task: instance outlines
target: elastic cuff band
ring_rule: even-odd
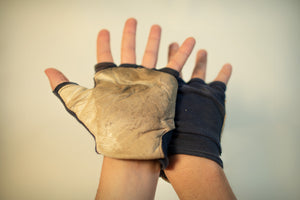
[[[199,78],[195,78],[191,79],[188,83],[188,84],[196,82],[194,83],[205,84],[206,84],[204,80]]]
[[[168,150],[168,155],[181,154],[191,155],[200,157],[204,157],[212,160],[216,162],[223,168],[223,163],[219,156],[220,156],[221,152],[220,150],[221,148],[219,144],[217,144],[207,137],[195,134],[181,133],[174,133],[172,137],[173,137]]]
[[[126,64],[122,64],[118,67],[122,67],[133,68],[146,68],[144,66],[135,64],[128,64],[124,63]]]
[[[108,68],[117,67],[114,63],[110,62],[102,62],[95,65],[95,73],[97,73],[97,72]]]
[[[163,68],[156,71],[160,71],[163,72],[173,75],[177,80],[179,77],[179,72],[173,69],[165,67],[166,68]]]
[[[66,85],[71,84],[79,85],[77,83],[71,82],[64,82],[62,83],[61,83],[58,85],[56,87],[53,91],[54,94],[58,95],[58,91],[63,87]]]
[[[208,85],[216,89],[222,91],[220,92],[225,92],[226,90],[226,84],[220,81],[215,81],[208,84]]]

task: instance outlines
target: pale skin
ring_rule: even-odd
[[[107,157],[104,157],[99,185],[96,197],[98,199],[154,199],[157,182],[159,177],[160,167],[159,162],[154,160],[145,161],[137,160],[120,160]],[[190,165],[191,172],[195,171],[199,177],[197,184],[198,188],[203,188],[204,196],[210,193],[210,197],[205,199],[219,199],[214,197],[216,191],[225,192],[230,189],[229,184],[226,188],[226,177],[222,175],[223,170],[217,168],[211,160],[195,157],[197,165]],[[189,199],[185,194],[189,191],[194,191],[195,196],[199,196],[196,190],[186,190],[188,183],[182,180],[186,184],[180,184],[180,179],[175,176],[177,172],[180,178],[182,168],[188,169],[187,167],[191,161],[190,156],[182,155],[176,155],[171,157],[171,164],[166,173],[170,181],[180,198]],[[121,63],[136,64],[135,42],[137,21],[131,18],[126,21],[123,32],[121,48]],[[185,40],[181,46],[175,43],[169,46],[169,60],[166,67],[171,68],[180,72],[191,53],[195,44],[195,39],[190,37]],[[151,28],[141,65],[147,68],[152,69],[156,67],[158,53],[161,34],[161,27],[154,24]],[[97,62],[113,62],[110,46],[110,36],[108,31],[104,29],[99,32],[97,40]],[[47,68],[45,72],[49,80],[52,90],[61,83],[70,81],[61,72],[53,68]],[[200,50],[197,55],[196,67],[193,73],[193,77],[205,77],[206,61],[204,66],[204,60],[199,57],[204,50]],[[227,83],[230,77],[231,71],[231,64],[225,64],[215,80],[221,81]],[[207,187],[208,191],[204,191],[207,184],[206,180],[212,180],[214,187]],[[212,173],[198,173],[200,164],[204,171],[210,169]],[[196,184],[191,179],[189,184]],[[225,198],[229,200],[234,198]]]

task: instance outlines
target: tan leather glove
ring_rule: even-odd
[[[138,65],[124,64],[118,67],[112,63],[100,63],[95,66],[96,73],[94,77],[95,87],[90,89],[77,85],[76,83],[66,82],[59,85],[55,88],[54,92],[61,100],[64,104],[67,110],[83,124],[95,138],[97,152],[109,157],[121,159],[137,159],[141,160],[158,159],[162,159],[163,169],[167,164],[166,159],[168,142],[169,144],[171,130],[175,128],[174,123],[176,97],[178,84],[177,82],[178,72],[169,68],[165,68],[161,70],[156,70],[144,68]]]

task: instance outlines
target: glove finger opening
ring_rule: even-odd
[[[95,65],[95,73],[99,72],[100,71],[108,68],[117,67],[114,63],[110,62],[103,62],[99,63]]]

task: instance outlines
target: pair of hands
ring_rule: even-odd
[[[231,74],[231,64],[225,64],[215,79],[212,86],[204,83],[206,71],[207,58],[207,54],[205,50],[200,50],[197,54],[195,67],[192,75],[192,79],[187,85],[182,79],[178,78],[179,85],[176,106],[176,110],[175,123],[177,124],[174,136],[176,137],[171,142],[171,154],[185,153],[193,155],[206,157],[219,163],[217,158],[221,151],[212,153],[210,151],[211,148],[215,149],[215,143],[219,148],[220,133],[224,117],[224,108],[225,90],[226,86]],[[122,41],[121,52],[121,64],[127,64],[136,65],[136,60],[135,43],[136,27],[137,23],[135,19],[128,19],[125,24]],[[192,52],[195,42],[194,38],[187,38],[180,47],[177,43],[172,43],[169,47],[168,62],[167,67],[180,73],[186,61]],[[142,66],[148,69],[155,69],[157,61],[161,32],[161,28],[157,25],[153,25],[151,29],[142,62]],[[97,42],[97,59],[98,63],[113,63],[113,60],[110,48],[110,38],[108,30],[100,30]],[[75,89],[69,90],[68,95],[75,99],[75,103],[69,106],[65,104],[67,99],[63,99],[58,95],[63,101],[68,110],[74,115],[76,109],[72,108],[74,104],[84,105],[82,96],[85,98],[91,94],[87,89],[73,85]],[[60,72],[56,69],[50,68],[45,71],[49,79],[52,90],[57,89],[57,86],[68,84],[69,80]],[[91,122],[89,118],[92,112],[98,112],[94,110],[100,105],[93,105],[82,115],[88,123],[96,123],[101,120],[97,116],[91,117],[96,121]],[[193,144],[188,144],[198,142],[193,137],[198,134],[197,139],[200,138],[199,145],[203,147],[200,151],[195,153]],[[101,148],[108,145],[112,150],[114,147],[112,141],[116,139],[106,141],[102,141]],[[219,117],[217,106],[208,99],[211,99],[221,105],[221,114]],[[139,150],[149,141],[145,139],[144,143],[139,144],[133,151]],[[105,79],[111,79],[114,73],[107,76],[100,75],[97,73],[94,80],[97,81],[97,74]],[[189,100],[193,101],[192,110],[188,112],[190,105]],[[78,90],[84,95],[76,95]],[[207,107],[207,112],[203,113],[204,107]],[[157,141],[161,144],[155,144],[152,146],[162,145],[161,141]],[[220,124],[215,128],[215,122]],[[161,103],[159,98],[156,103]],[[105,95],[100,98],[107,98]],[[205,127],[207,124],[212,127]],[[127,87],[122,89],[127,91]],[[204,122],[199,124],[199,120]],[[159,133],[158,137],[163,137]],[[122,140],[127,136],[122,136]],[[181,145],[183,142],[187,146]],[[125,158],[123,154],[120,158]],[[131,159],[133,157],[125,157]],[[99,79],[99,82],[104,81]],[[192,120],[188,121],[189,117]],[[155,159],[158,157],[151,157]],[[150,131],[156,131],[155,129]]]

